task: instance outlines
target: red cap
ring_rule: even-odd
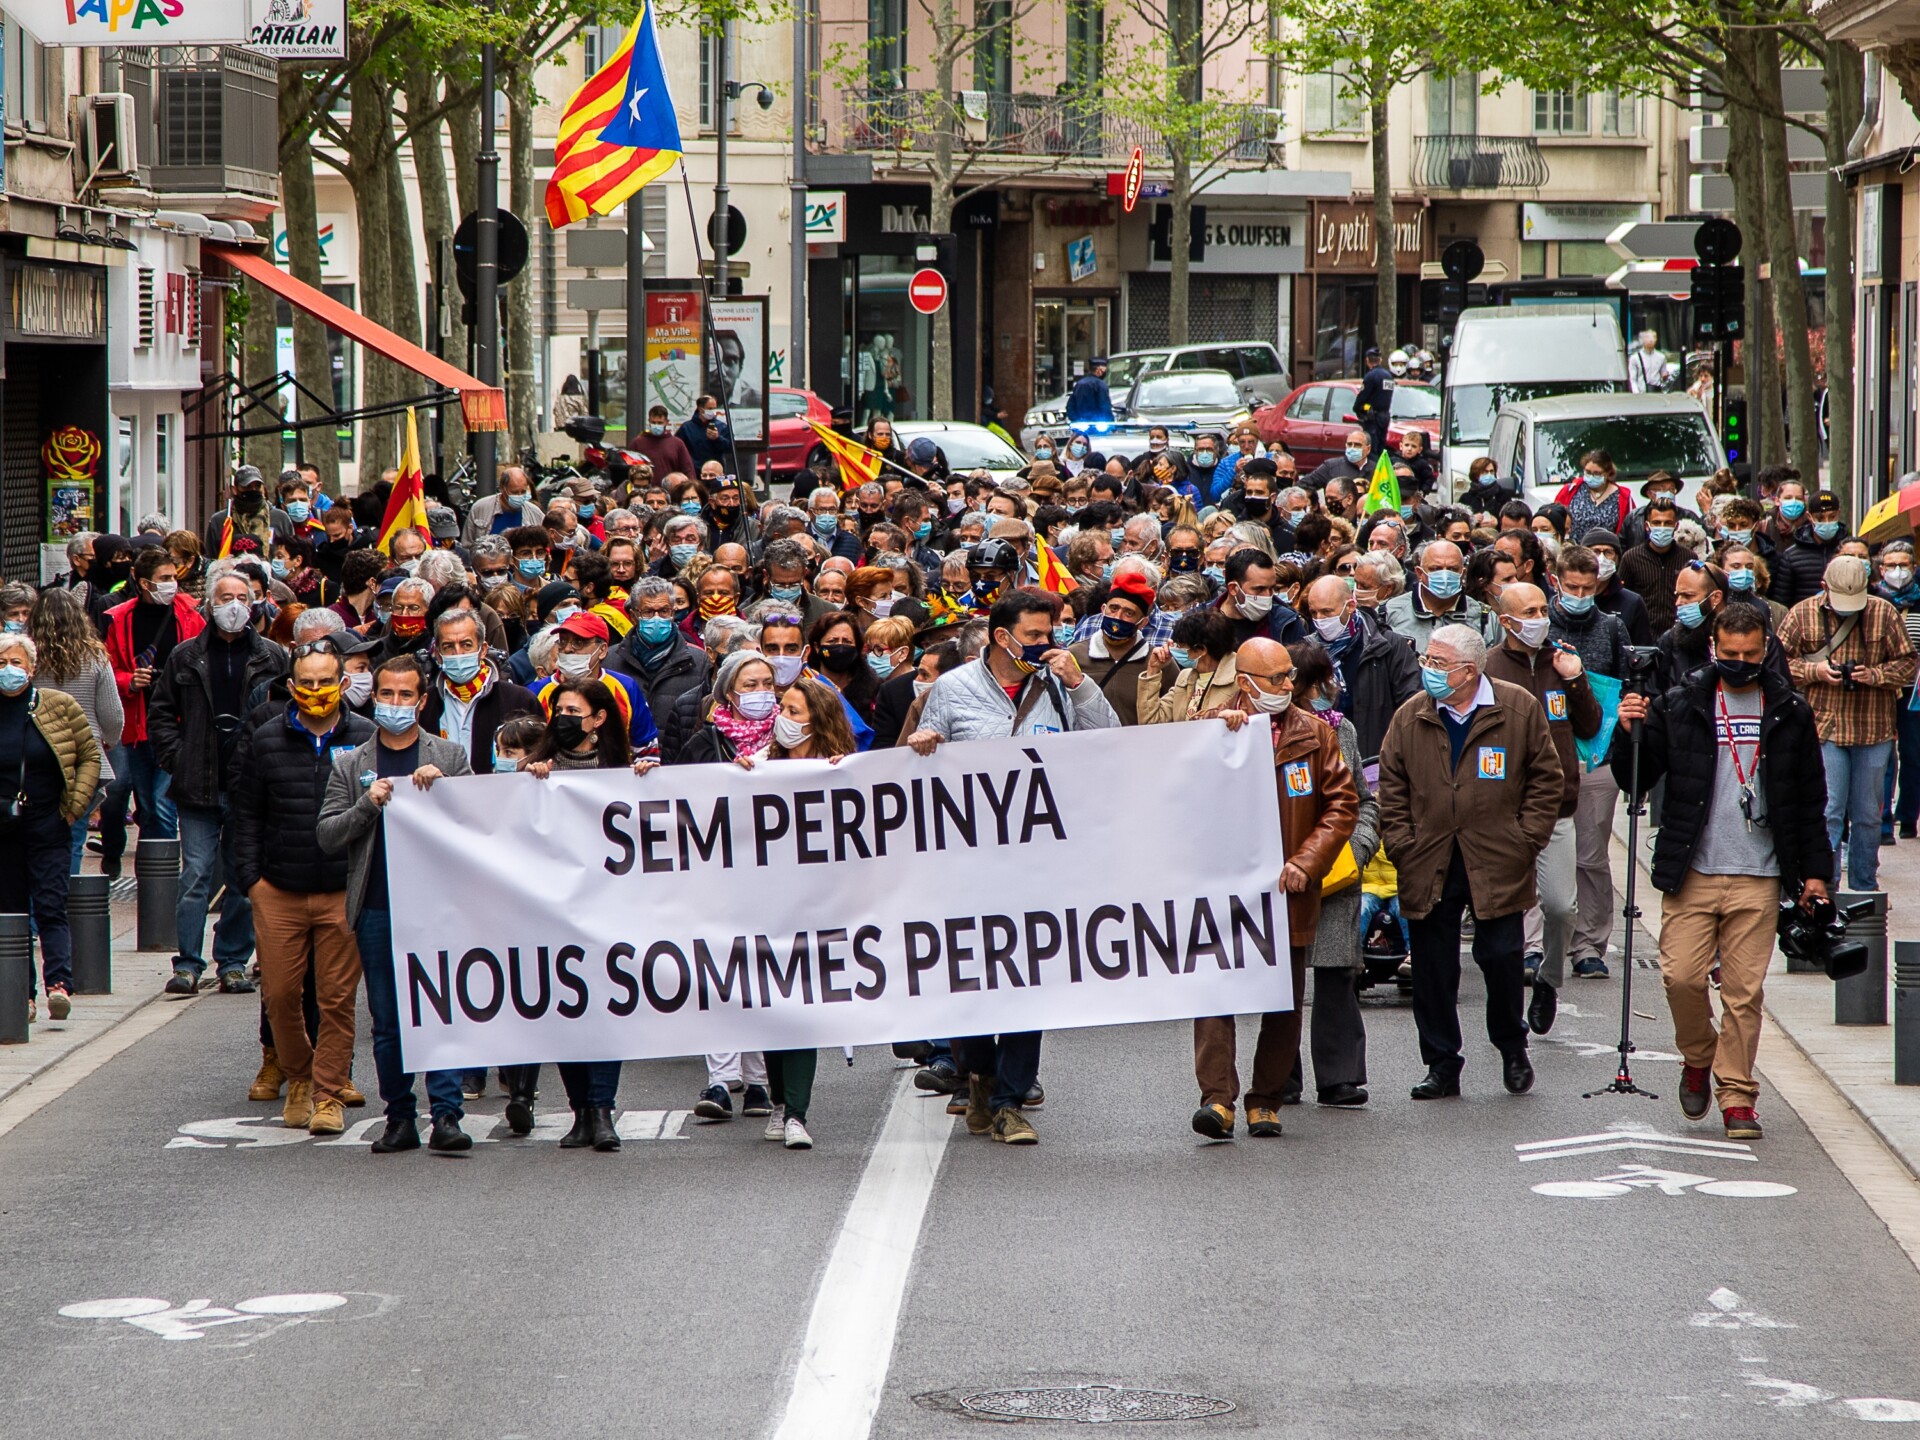
[[[610,643],[611,631],[605,619],[584,609],[571,616],[557,628],[557,632]]]
[[[1131,572],[1119,576],[1110,584],[1109,599],[1124,598],[1138,606],[1145,617],[1154,611],[1156,600],[1155,593],[1143,576]]]

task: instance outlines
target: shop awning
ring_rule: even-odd
[[[458,393],[467,430],[506,430],[507,414],[503,389],[490,386],[352,310],[278,268],[261,255],[210,242],[202,248],[334,330],[432,382]]]

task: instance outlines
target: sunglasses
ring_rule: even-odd
[[[343,655],[339,642],[330,637],[323,636],[294,646],[291,653],[292,658],[296,660],[317,654],[324,655]]]

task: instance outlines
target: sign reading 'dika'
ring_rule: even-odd
[[[943,745],[929,758],[902,747],[826,761],[675,767],[636,777],[626,770],[466,777],[395,791],[385,814],[394,939],[405,1065],[417,1071],[564,1059],[646,1058],[718,1051],[807,1048],[1290,1009],[1286,903],[1275,886],[1284,864],[1269,727],[1257,717],[1235,735],[1218,722]],[[1111,780],[1130,777],[1121,809]]]

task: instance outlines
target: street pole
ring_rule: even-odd
[[[719,49],[717,94],[720,108],[717,131],[713,221],[714,273],[712,294],[724,300],[727,296],[730,229],[728,221],[728,144],[734,97],[730,66],[733,23],[730,19],[723,22]]]
[[[806,293],[807,267],[806,213],[807,193],[806,168],[810,86],[809,63],[809,16],[812,0],[802,0],[795,12],[793,45],[792,103],[794,112],[792,170],[790,186],[790,242],[788,384],[797,388],[807,388],[807,312]]]
[[[475,319],[477,378],[491,386],[499,385],[498,227],[499,156],[496,147],[495,114],[496,76],[496,46],[490,41],[483,45],[479,148],[477,156]],[[476,493],[489,496],[497,491],[498,431],[484,430],[475,432]]]
[[[643,429],[648,405],[645,374],[646,352],[645,245],[642,192],[637,192],[626,202],[627,241],[626,340],[627,372],[625,409],[626,417],[626,443],[630,447]]]

